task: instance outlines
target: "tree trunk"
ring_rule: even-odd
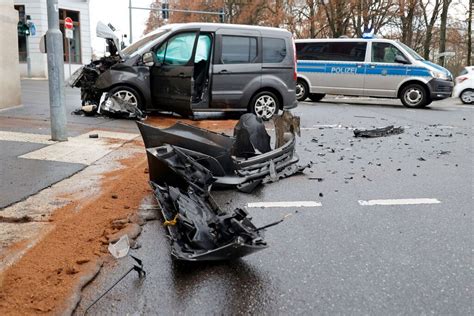
[[[443,5],[441,14],[440,25],[440,39],[439,50],[439,54],[443,54],[445,52],[446,48],[446,38],[447,22],[448,12],[449,4],[450,6],[452,0],[443,0]],[[438,63],[442,66],[446,65],[445,64],[445,56],[439,56],[439,60]]]
[[[315,21],[315,4],[313,0],[311,0],[307,2],[307,4],[309,7],[309,13],[310,31],[310,38],[314,38],[316,36]]]
[[[468,25],[467,36],[468,36],[467,43],[467,66],[472,65],[472,24],[473,14],[474,4],[474,0],[470,0],[469,3],[468,21]]]

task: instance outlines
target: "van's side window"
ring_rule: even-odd
[[[159,61],[164,64],[173,65],[184,65],[188,63],[192,55],[194,44],[196,37],[196,33],[181,33],[171,38],[156,51],[156,55]]]
[[[255,37],[233,36],[228,36],[224,35],[222,38],[222,53],[221,60],[223,64],[253,63],[257,56],[257,40]]]
[[[397,48],[393,45],[389,43],[383,43],[373,42],[372,45],[372,62],[389,63],[396,63],[394,58],[398,55],[404,57],[404,54]]]
[[[262,40],[263,52],[263,63],[277,63],[281,62],[285,58],[287,53],[285,40],[277,38],[268,38],[264,37]]]
[[[296,43],[297,53],[297,59],[304,60],[313,60],[336,61],[363,62],[365,59],[367,44],[366,42],[320,42],[316,43]]]

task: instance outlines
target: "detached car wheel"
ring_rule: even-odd
[[[401,101],[405,107],[414,108],[421,108],[426,106],[431,102],[424,87],[418,84],[410,84],[403,88],[401,95]]]
[[[117,97],[135,106],[139,109],[143,110],[143,102],[141,96],[138,92],[138,91],[131,87],[125,86],[118,86],[113,88],[109,91],[109,95],[112,95]]]
[[[321,101],[325,96],[325,94],[310,94],[309,97],[311,101],[316,102]]]
[[[304,80],[298,79],[296,85],[296,95],[297,101],[303,101],[307,99],[309,92],[308,86]]]
[[[273,115],[277,113],[280,107],[279,101],[275,94],[271,92],[267,91],[262,91],[255,95],[252,99],[250,106],[251,112],[257,116],[264,120],[270,120],[273,116]]]
[[[460,98],[463,103],[466,104],[470,104],[474,103],[474,89],[467,89],[461,92],[463,93],[460,94]]]

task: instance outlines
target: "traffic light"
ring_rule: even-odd
[[[162,3],[162,18],[165,19],[169,19],[169,3]]]
[[[219,11],[220,15],[219,13],[219,22],[221,23],[225,23],[225,12],[224,8],[220,8]]]
[[[17,30],[19,35],[22,36],[28,36],[30,35],[30,31],[29,27],[27,23],[23,21],[19,21],[17,25]]]

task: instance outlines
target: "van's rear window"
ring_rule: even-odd
[[[222,36],[222,55],[221,59],[222,63],[226,64],[247,63],[252,63],[256,59],[257,53],[257,40],[255,37],[235,36],[229,36],[225,35],[227,36]]]
[[[311,43],[296,43],[297,55],[297,60],[312,60],[335,61],[349,61],[364,62],[367,46],[367,42],[313,42]]]
[[[263,51],[263,63],[278,63],[282,62],[285,57],[287,53],[285,40],[278,38],[271,38],[263,37],[262,41]]]

